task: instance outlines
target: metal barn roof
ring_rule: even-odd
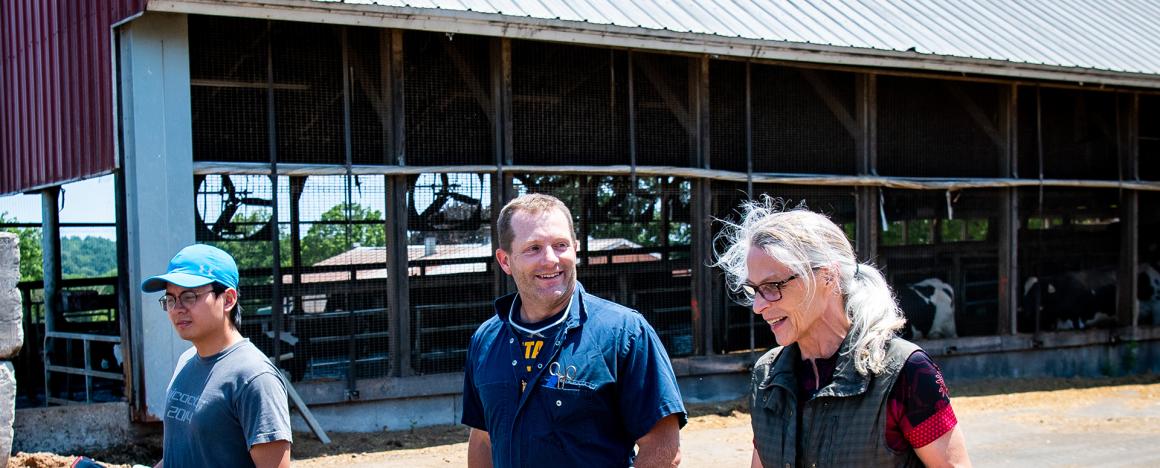
[[[150,0],[150,10],[404,28],[784,60],[957,72],[1160,88],[1160,12],[1160,2],[1141,0],[1025,0],[1018,2],[998,0],[818,0],[812,1],[740,0],[266,0]]]

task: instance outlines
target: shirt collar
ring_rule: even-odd
[[[848,334],[841,345],[837,354],[838,358],[835,366],[833,379],[829,384],[818,391],[815,397],[830,396],[845,397],[864,393],[868,389],[869,378],[857,372],[853,359],[853,343],[852,334]],[[796,388],[793,369],[796,361],[801,359],[800,349],[796,343],[783,348],[775,360],[767,374],[763,376],[759,388],[768,388],[774,384],[778,384],[792,390]]]
[[[537,336],[543,336],[544,332],[553,328],[567,320],[574,301],[569,301],[558,319],[550,323],[533,330],[523,326],[515,319],[514,314],[518,313],[516,308],[520,303],[517,293],[517,297],[509,308],[507,320],[513,328],[528,335]]]
[[[583,295],[587,293],[581,283],[577,281],[573,292],[572,299],[567,307],[567,312],[564,317],[567,330],[581,326],[587,320],[587,312],[583,300]],[[499,297],[494,301],[493,306],[496,314],[501,321],[515,326],[514,322],[510,320],[510,314],[518,307],[519,297],[518,292]]]

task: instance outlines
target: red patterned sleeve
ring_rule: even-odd
[[[950,403],[949,395],[941,371],[925,352],[919,350],[912,354],[904,365],[892,391],[888,405],[888,413],[886,435],[887,444],[892,448],[899,451],[925,446],[947,433],[956,426],[957,421]]]

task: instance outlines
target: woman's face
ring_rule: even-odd
[[[809,277],[796,276],[792,270],[766,253],[762,247],[752,246],[747,257],[748,282],[757,292],[753,298],[753,311],[769,324],[778,344],[784,346],[797,342],[803,337],[809,335],[813,326],[821,315],[821,301],[806,301],[807,293],[807,282],[815,281]],[[780,289],[780,298],[776,295]]]

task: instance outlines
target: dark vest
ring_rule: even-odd
[[[758,360],[752,373],[751,416],[755,447],[764,468],[800,466],[806,467],[859,466],[923,466],[914,451],[896,452],[885,443],[885,432],[888,400],[893,386],[905,362],[918,346],[899,338],[888,341],[886,369],[881,373],[866,377],[856,371],[850,349],[852,344],[849,339],[841,345],[832,383],[821,389],[798,411],[794,363],[801,359],[798,344],[772,349]]]

